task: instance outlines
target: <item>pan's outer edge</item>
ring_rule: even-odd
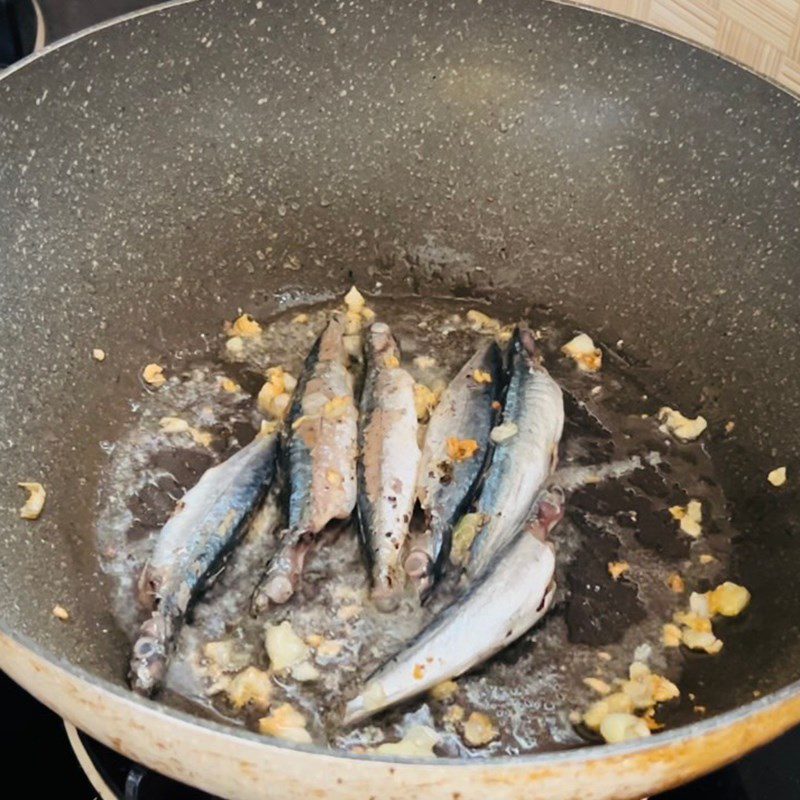
[[[254,800],[268,796],[277,800],[294,800],[299,796],[354,800],[376,797],[386,798],[447,797],[456,800],[522,800],[631,800],[689,781],[728,762],[778,736],[800,720],[800,695],[794,685],[741,709],[645,740],[545,754],[467,762],[450,759],[431,761],[366,757],[271,742],[251,733],[210,723],[199,724],[193,717],[152,703],[82,673],[69,665],[57,665],[9,635],[0,633],[0,668],[50,708],[99,741],[134,760],[172,778],[234,800]]]
[[[490,790],[492,798],[522,798],[529,800],[621,800],[635,798],[685,782],[729,762],[776,737],[800,721],[800,681],[733,711],[644,740],[617,745],[471,762],[443,759],[432,762],[357,756],[271,742],[245,731],[224,727],[142,699],[55,657],[28,639],[12,631],[0,619],[0,669],[54,711],[106,745],[166,775],[234,800],[269,797],[295,799],[300,791],[317,797],[346,798],[387,797],[446,796],[456,800],[484,800]],[[199,0],[170,0],[102,22],[59,40],[0,72],[0,81],[47,54],[118,23]],[[548,0],[634,23],[712,52],[793,95],[789,89],[739,61],[671,31],[628,16],[585,5],[578,0]]]

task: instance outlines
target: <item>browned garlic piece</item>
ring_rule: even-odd
[[[20,482],[17,486],[28,492],[27,500],[19,510],[19,516],[23,519],[31,521],[38,519],[44,507],[46,496],[46,492],[41,483],[35,482]]]

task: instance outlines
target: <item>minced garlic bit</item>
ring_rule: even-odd
[[[396,355],[387,355],[384,359],[384,366],[389,369],[395,369],[400,366],[400,362]]]
[[[630,566],[628,562],[608,562],[608,571],[613,580],[617,581],[627,572],[630,570]]]
[[[306,637],[306,641],[311,647],[315,649],[317,658],[326,659],[336,657],[341,651],[342,647],[342,643],[336,640],[330,640],[318,634],[313,634]]]
[[[354,284],[344,296],[344,304],[348,310],[359,313],[366,307],[366,300]]]
[[[680,628],[673,623],[666,623],[662,629],[662,642],[665,647],[679,647],[682,640],[682,632]]]
[[[744,586],[727,581],[708,593],[709,607],[712,614],[719,614],[728,617],[738,616],[750,602],[751,594]]]
[[[715,557],[709,554],[700,554],[699,559],[700,563],[704,565],[710,564],[716,560]]]
[[[492,384],[492,377],[490,373],[486,371],[479,369],[475,369],[472,374],[473,381],[479,384]]]
[[[321,673],[313,665],[310,661],[304,661],[291,668],[291,677],[300,682],[311,682],[319,679]]]
[[[306,728],[306,718],[289,703],[284,703],[273,711],[266,717],[262,717],[258,722],[259,733],[297,743],[311,743],[312,739]]]
[[[259,323],[249,314],[242,314],[231,324],[226,326],[226,332],[230,337],[237,336],[243,338],[252,338],[257,336],[261,333],[262,329]]]
[[[682,531],[693,538],[698,538],[702,533],[702,505],[700,501],[696,500],[690,500],[686,506],[673,506],[668,509],[673,518],[679,521],[679,526]]]
[[[248,649],[244,649],[233,639],[208,642],[203,646],[203,656],[209,663],[214,674],[226,672],[237,672],[247,667],[251,659],[251,655]]]
[[[459,688],[457,683],[452,680],[446,680],[434,686],[429,692],[430,697],[434,700],[442,702],[450,700],[454,698]]]
[[[102,362],[106,359],[106,354],[104,350],[100,348],[94,348],[92,351],[92,358],[98,362]]]
[[[768,481],[772,486],[777,487],[783,486],[786,482],[787,478],[787,470],[785,466],[774,469],[769,472],[767,477]]]
[[[336,420],[342,418],[349,410],[353,408],[353,402],[351,397],[347,396],[336,396],[325,403],[322,412],[323,417],[329,420]]]
[[[166,383],[166,378],[164,374],[164,368],[156,363],[150,363],[143,369],[142,374],[143,380],[150,385],[156,387],[160,387]]]
[[[611,686],[606,681],[599,678],[590,676],[583,679],[583,683],[588,687],[599,694],[604,696],[611,693]]]
[[[278,365],[267,370],[267,380],[259,392],[257,399],[258,408],[262,413],[275,419],[283,419],[291,402],[291,394],[296,386],[297,379]]]
[[[687,418],[679,411],[666,407],[662,407],[658,413],[658,418],[666,430],[678,439],[682,441],[692,441],[698,438],[707,428],[707,422],[705,418],[700,416],[694,419]]]
[[[719,653],[723,646],[723,642],[715,637],[712,631],[696,631],[689,628],[684,628],[682,635],[682,643],[688,648],[692,650],[702,650],[709,654],[714,654]]]
[[[490,435],[491,440],[498,445],[516,436],[518,432],[518,426],[513,421],[509,421],[496,426],[491,430]]]
[[[583,721],[586,726],[592,730],[598,731],[602,720],[611,713],[631,713],[633,710],[633,704],[630,698],[625,694],[621,692],[615,692],[592,704],[583,716]]]
[[[455,437],[449,437],[447,440],[447,451],[449,458],[453,461],[462,461],[473,457],[479,451],[479,446],[476,440],[472,439],[459,439]]]
[[[68,611],[63,606],[59,605],[55,605],[52,610],[52,615],[64,623],[70,619],[70,615]]]
[[[514,332],[515,326],[513,325],[506,325],[497,333],[496,338],[500,344],[504,344],[511,340]],[[540,336],[535,338],[541,338]]]
[[[467,744],[478,747],[484,746],[494,740],[500,735],[497,727],[489,716],[481,712],[476,711],[471,713],[464,725],[463,732],[463,737]]]
[[[666,678],[651,672],[648,666],[640,662],[634,662],[629,669],[629,679],[622,684],[622,692],[628,696],[636,709],[643,710],[652,707],[657,703],[662,703],[680,697],[680,692],[677,686]]]
[[[425,665],[423,664],[419,663],[414,665],[413,669],[412,674],[415,680],[423,680],[425,673]]]
[[[226,343],[226,349],[229,355],[235,358],[241,358],[244,352],[244,343],[241,336],[231,336]]]
[[[442,718],[446,725],[454,725],[462,721],[465,715],[465,711],[463,707],[457,704],[449,707]]]
[[[439,741],[439,735],[432,728],[422,725],[415,725],[410,727],[401,740],[397,742],[386,742],[369,751],[377,754],[397,756],[418,757],[435,757],[433,749]]]
[[[228,377],[221,377],[219,380],[219,385],[222,390],[229,393],[235,393],[241,391],[241,388],[238,383]]]
[[[673,593],[680,594],[685,591],[685,583],[682,577],[677,573],[672,573],[667,579],[667,584]]]
[[[188,422],[178,417],[163,417],[158,421],[161,428],[165,433],[170,434],[189,432],[190,426]]]
[[[734,430],[735,426],[735,422],[733,421],[729,421],[724,425],[724,430],[726,434],[729,434]]]
[[[414,399],[415,409],[417,417],[420,422],[426,422],[432,411],[437,405],[439,398],[438,394],[423,384],[415,383],[414,388]]]
[[[500,332],[502,326],[499,321],[478,310],[468,310],[466,316],[471,328],[476,332],[495,335]]]
[[[604,739],[608,743],[616,743],[650,736],[650,730],[646,720],[642,718],[629,713],[611,713],[602,720],[599,730]]]
[[[28,496],[25,503],[19,510],[19,516],[23,519],[32,521],[38,519],[44,507],[46,496],[46,492],[42,484],[37,482],[19,482],[18,486],[28,492]]]
[[[264,710],[269,707],[273,689],[269,673],[254,666],[248,666],[232,678],[225,689],[225,693],[228,701],[234,709],[239,710],[248,705]]]
[[[480,513],[474,512],[463,515],[453,530],[450,557],[451,563],[456,564],[462,564],[466,562],[472,543],[483,525],[484,521],[484,515]]]
[[[304,661],[308,658],[310,651],[308,646],[294,631],[289,621],[284,621],[277,625],[265,625],[265,645],[272,669],[276,672],[280,672]]]
[[[428,356],[421,355],[414,357],[413,362],[414,366],[421,370],[425,370],[433,368],[437,363],[435,358]]]
[[[309,321],[309,314],[301,312],[294,316],[291,321],[294,324],[307,324]]]
[[[573,360],[581,371],[588,372],[595,372],[599,371],[602,365],[602,351],[596,347],[591,337],[584,333],[580,333],[562,347],[560,351]]]

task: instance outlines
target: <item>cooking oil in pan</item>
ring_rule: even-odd
[[[214,688],[214,675],[203,652],[209,642],[225,642],[236,664],[268,668],[264,644],[265,627],[287,620],[302,639],[327,643],[316,651],[312,681],[274,675],[272,705],[288,702],[305,716],[314,742],[355,751],[401,737],[411,724],[427,724],[441,735],[436,754],[455,756],[508,755],[584,744],[569,715],[597,699],[583,679],[595,676],[612,686],[634,660],[644,660],[680,685],[683,656],[661,644],[662,628],[675,611],[686,607],[689,589],[724,580],[732,533],[712,462],[700,443],[679,443],[659,428],[656,412],[669,398],[651,396],[638,374],[609,350],[599,373],[581,373],[559,348],[576,332],[543,309],[525,319],[536,332],[543,361],[564,390],[567,419],[555,482],[566,490],[566,516],[551,535],[557,551],[557,599],[551,612],[535,629],[480,668],[457,680],[458,690],[444,701],[422,697],[349,731],[336,725],[344,702],[368,674],[418,632],[435,614],[445,613],[454,593],[453,580],[446,580],[424,609],[409,597],[394,613],[380,613],[368,602],[366,576],[352,525],[327,536],[308,561],[301,588],[290,602],[255,619],[249,613],[249,598],[273,549],[281,521],[279,491],[273,491],[225,569],[197,605],[181,634],[161,700],[238,725],[254,726],[261,713],[235,712]],[[280,366],[295,376],[334,302],[294,308],[261,322],[261,335],[233,343],[221,336],[218,349],[137,403],[138,420],[110,450],[97,528],[100,557],[116,588],[112,600],[120,626],[132,636],[140,620],[136,605],[136,582],[157,535],[182,493],[196,482],[203,471],[251,440],[261,422],[255,399],[269,367]],[[431,387],[452,377],[484,334],[472,329],[466,314],[476,304],[461,299],[376,298],[369,304],[390,325],[403,347],[404,364],[418,381]],[[696,541],[680,531],[668,509],[692,498],[703,502],[703,533]],[[469,747],[461,737],[462,723],[474,710],[490,716],[499,735],[484,747]],[[504,322],[517,322],[516,312],[487,306],[480,310]],[[658,715],[667,724],[687,710],[684,700],[677,714],[666,707]],[[166,417],[185,420],[189,428],[171,433]],[[687,592],[676,592],[675,575],[680,575]],[[626,571],[612,577],[611,563]]]

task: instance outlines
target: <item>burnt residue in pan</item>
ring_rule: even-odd
[[[273,493],[274,517],[241,544],[184,629],[163,700],[238,725],[255,725],[254,714],[236,714],[219,694],[211,697],[203,647],[208,641],[231,640],[249,654],[250,663],[265,668],[264,624],[288,620],[301,637],[321,636],[341,646],[336,655],[316,662],[321,677],[309,684],[276,677],[273,701],[290,702],[307,717],[313,740],[350,750],[400,736],[413,722],[431,725],[443,735],[437,751],[444,755],[499,755],[576,746],[583,742],[568,716],[596,699],[582,681],[585,677],[622,678],[633,658],[647,656],[652,666],[680,684],[684,699],[659,710],[659,719],[669,725],[697,716],[696,705],[721,706],[721,678],[741,654],[751,621],[719,625],[726,647],[722,657],[694,656],[661,647],[661,626],[687,603],[689,590],[701,590],[731,576],[751,581],[758,597],[757,581],[730,561],[740,499],[736,499],[732,520],[720,477],[733,466],[709,455],[702,443],[678,444],[660,429],[654,414],[670,397],[647,386],[649,371],[604,348],[604,367],[597,375],[582,374],[559,350],[575,328],[545,309],[480,308],[507,323],[525,318],[537,332],[539,350],[548,368],[564,389],[567,419],[556,481],[566,488],[568,513],[552,535],[557,552],[557,601],[541,625],[480,669],[458,680],[458,693],[447,702],[420,699],[393,710],[353,731],[341,731],[336,724],[342,701],[359,681],[445,607],[456,586],[447,581],[428,608],[420,609],[409,599],[390,617],[374,610],[365,597],[366,579],[353,529],[344,529],[312,555],[303,584],[292,602],[257,620],[248,613],[248,597],[274,545],[273,531],[280,522],[278,493]],[[280,365],[295,375],[330,303],[292,309],[262,323],[262,335],[234,353],[223,334],[205,357],[140,402],[137,422],[114,443],[102,492],[97,536],[105,568],[115,580],[113,602],[120,625],[130,634],[136,627],[135,584],[159,528],[178,499],[207,468],[251,440],[261,420],[255,401],[268,367]],[[409,298],[376,298],[369,303],[401,339],[405,362],[417,381],[433,386],[450,378],[482,336],[470,328],[465,314],[474,302]],[[485,748],[467,748],[452,707],[487,713],[496,721],[501,735]],[[696,542],[681,532],[668,509],[692,498],[703,501],[704,533]],[[159,423],[163,417],[178,417],[212,436],[206,445],[184,433],[167,434]],[[794,526],[767,503],[762,516],[794,533]],[[666,583],[672,573],[682,574],[688,590],[677,595]],[[237,382],[239,390],[229,394],[219,388],[222,376]],[[628,571],[614,579],[608,564],[627,562]],[[435,357],[435,365],[421,366],[416,356]],[[715,556],[711,563],[700,564],[699,553]],[[307,323],[295,321],[300,310],[309,316]]]

